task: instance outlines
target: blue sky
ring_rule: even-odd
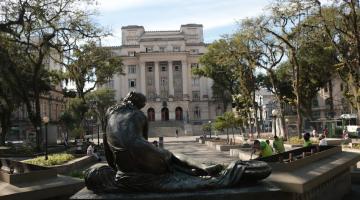
[[[216,39],[218,39],[224,34],[232,34],[237,28],[236,21],[249,17],[256,16],[264,12],[264,10],[269,3],[269,0],[98,0],[99,5],[97,7],[99,16],[95,17],[95,21],[102,26],[113,31],[113,36],[103,40],[103,45],[112,46],[116,46],[121,45],[121,27],[128,25],[140,25],[144,26],[145,30],[178,30],[181,24],[196,23],[204,25],[204,36],[205,42],[211,42]]]

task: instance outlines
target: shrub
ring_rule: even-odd
[[[51,166],[63,164],[71,160],[75,159],[75,158],[72,154],[64,153],[61,153],[57,154],[52,154],[48,156],[48,160],[45,160],[45,156],[39,156],[35,158],[23,161],[24,162],[30,164],[32,164],[42,166]]]
[[[304,141],[303,139],[298,137],[299,136],[293,136],[289,138],[289,143],[293,145],[301,145],[305,142]]]

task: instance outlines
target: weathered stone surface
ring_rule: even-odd
[[[25,182],[14,185],[8,184],[10,183],[0,182],[0,200],[14,200],[35,199],[39,200],[44,199],[54,199],[67,198],[84,187],[84,181],[77,178],[75,178],[59,175],[55,178],[47,179],[38,181],[34,180],[30,182]]]
[[[208,191],[193,191],[185,192],[163,193],[122,193],[100,194],[96,194],[89,190],[85,188],[80,191],[76,194],[71,197],[71,199],[101,199],[124,200],[185,200],[218,200],[223,199],[228,200],[251,199],[264,199],[271,196],[271,199],[284,200],[289,198],[288,193],[282,193],[278,188],[273,185],[263,182],[256,185],[245,185],[238,188],[223,189],[219,189]]]

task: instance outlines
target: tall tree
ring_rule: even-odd
[[[77,96],[85,102],[86,102],[85,97],[86,94],[92,91],[97,87],[108,82],[114,75],[119,74],[123,74],[122,61],[119,56],[114,56],[110,50],[96,45],[95,41],[90,41],[83,45],[78,48],[73,50],[73,55],[67,59],[70,59],[69,64],[65,64],[66,71],[63,77],[67,80],[73,81],[75,85],[77,93]]]
[[[208,46],[208,51],[200,58],[200,62],[202,67],[193,69],[193,73],[197,75],[202,76],[208,77],[214,80],[214,86],[213,86],[215,94],[213,95],[219,97],[223,100],[224,111],[226,111],[228,106],[231,101],[231,95],[237,94],[238,88],[238,83],[237,66],[238,64],[235,57],[232,55],[233,47],[231,44],[231,37],[227,36],[223,38],[214,42]]]
[[[81,100],[83,105],[87,107],[89,103],[86,99],[86,95],[92,91],[97,87],[102,85],[106,83],[113,78],[114,75],[119,74],[123,74],[122,61],[119,56],[114,56],[109,49],[98,46],[96,44],[94,41],[89,41],[89,42],[73,50],[73,54],[65,60],[69,61],[64,64],[66,71],[61,75],[67,82],[72,81],[75,85],[77,97]],[[80,113],[81,124],[85,127],[86,125],[84,120],[87,109]]]
[[[94,91],[87,94],[86,96],[87,102],[89,102],[93,106],[92,108],[96,115],[98,120],[100,121],[102,132],[105,133],[106,131],[107,124],[107,120],[106,113],[108,109],[116,103],[115,96],[115,91],[111,89],[99,89]]]
[[[283,80],[279,80],[277,77],[276,70],[280,65],[283,60],[285,52],[284,43],[280,40],[279,40],[270,33],[264,30],[264,28],[257,25],[262,24],[266,24],[269,19],[263,15],[259,17],[250,19],[243,20],[240,25],[242,29],[247,35],[248,39],[251,44],[249,51],[259,55],[257,58],[257,67],[261,68],[261,69],[266,71],[266,77],[258,76],[258,78],[266,78],[263,80],[258,80],[260,85],[265,86],[274,94],[276,98],[278,103],[279,111],[281,122],[281,132],[285,133],[285,137],[287,137],[286,132],[286,128],[284,114],[284,109],[285,99],[286,95],[282,94],[279,88]],[[266,83],[270,85],[264,84],[264,81],[269,81]]]
[[[40,80],[44,80],[49,86],[50,80],[48,70],[50,69],[44,64],[51,60],[59,62],[62,57],[62,53],[68,49],[64,48],[74,41],[72,38],[93,38],[102,35],[101,31],[93,25],[89,17],[93,14],[90,10],[79,8],[93,1],[86,0],[7,0],[1,6],[0,10],[5,11],[2,15],[2,20],[0,23],[0,33],[4,34],[8,37],[7,41],[19,45],[23,56],[11,56],[7,58],[15,62],[21,62],[27,65],[27,70],[30,71],[30,76],[27,82],[20,81],[20,70],[15,69],[16,65],[7,65],[7,74],[17,81],[11,82],[11,88],[14,89],[21,98],[27,110],[29,118],[36,130],[37,134],[37,149],[40,149],[41,138],[40,137],[41,123],[40,98],[44,91],[40,84],[38,84]],[[3,52],[9,51],[1,45]]]
[[[321,27],[325,29],[326,34],[330,40],[338,55],[339,63],[337,66],[337,70],[340,77],[346,84],[344,95],[357,111],[357,123],[360,124],[360,14],[359,1],[355,0],[341,1],[332,0],[330,6],[324,5],[319,0],[315,0],[318,9],[317,16],[321,19],[322,23],[320,23]]]
[[[301,137],[302,129],[302,124],[301,101],[306,100],[301,97],[300,73],[301,73],[300,69],[299,58],[297,54],[299,47],[299,35],[304,33],[302,30],[303,26],[302,25],[303,19],[307,17],[310,14],[314,4],[312,1],[297,0],[275,0],[271,7],[272,13],[272,18],[264,23],[259,25],[263,30],[273,35],[273,36],[284,44],[286,52],[292,67],[293,83],[294,92],[296,96],[295,105],[296,103],[297,121],[297,130],[299,137]]]

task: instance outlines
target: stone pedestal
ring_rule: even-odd
[[[173,193],[121,193],[99,194],[96,194],[86,188],[83,189],[71,197],[71,199],[100,199],[123,200],[187,200],[215,200],[224,199],[228,200],[249,199],[265,199],[271,195],[272,199],[283,200],[288,199],[288,194],[280,192],[278,188],[274,186],[264,182],[259,183],[254,185],[241,185],[237,188],[224,189],[220,189],[204,191],[175,192]]]

